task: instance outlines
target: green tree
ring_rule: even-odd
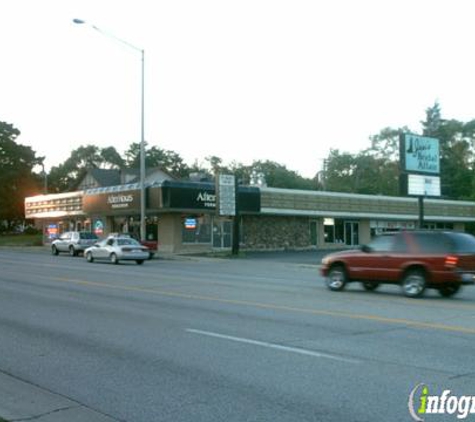
[[[86,146],[81,146],[71,152],[70,156],[66,161],[59,165],[52,168],[48,176],[50,190],[56,192],[61,192],[74,189],[82,178],[84,177],[88,170],[95,168],[124,168],[125,162],[121,157],[114,147],[100,148],[94,145],[88,145]]]
[[[179,154],[170,150],[166,150],[153,146],[146,149],[145,160],[146,168],[152,168],[157,167],[177,178],[183,178],[189,176],[190,169]],[[140,143],[132,143],[129,148],[125,153],[125,161],[128,168],[140,168]]]
[[[271,187],[292,189],[311,190],[316,190],[316,181],[309,179],[303,177],[295,171],[289,169],[284,165],[268,160],[264,161],[258,160],[253,162],[251,166],[242,174],[249,174],[252,172],[263,173],[267,186]]]
[[[426,120],[421,122],[424,135],[433,137],[439,140],[440,150],[440,172],[442,196],[447,198],[458,199],[474,199],[473,189],[475,185],[474,154],[475,128],[475,119],[466,123],[453,119],[449,120],[443,119],[440,105],[437,101],[434,105],[426,110]]]
[[[426,119],[421,122],[423,129],[423,135],[431,137],[435,135],[438,131],[442,123],[441,113],[441,109],[440,105],[437,100],[433,106],[426,109]]]
[[[11,230],[15,225],[24,220],[24,201],[25,197],[41,193],[41,186],[39,176],[33,172],[34,167],[42,163],[44,158],[37,157],[35,152],[30,147],[18,144],[16,140],[20,133],[20,131],[8,123],[0,122],[0,221],[2,226],[7,230]]]

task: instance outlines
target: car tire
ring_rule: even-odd
[[[365,281],[361,283],[363,287],[366,291],[373,291],[377,289],[379,287],[380,283],[377,282]]]
[[[326,278],[326,284],[329,289],[333,291],[340,291],[344,289],[347,282],[347,276],[345,268],[341,265],[336,265],[331,267]]]
[[[59,252],[56,246],[54,245],[52,245],[52,255],[53,255],[57,256],[59,253]]]
[[[110,260],[112,264],[116,265],[120,262],[119,261],[116,254],[114,253],[113,252],[110,256]]]
[[[461,286],[459,285],[445,285],[447,286],[443,286],[438,289],[439,294],[443,297],[451,297],[455,295],[461,288]]]
[[[74,257],[75,255],[76,257],[77,253],[72,245],[69,248],[69,252],[70,256]]]
[[[136,260],[136,262],[138,265],[142,265],[144,262],[144,260]]]
[[[423,270],[419,269],[413,269],[406,272],[402,280],[401,285],[404,295],[411,298],[417,298],[422,296],[426,287],[426,276]]]
[[[86,253],[86,258],[87,262],[88,262],[92,263],[94,260],[92,253],[90,251]]]

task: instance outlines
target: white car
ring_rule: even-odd
[[[133,238],[123,237],[110,237],[95,244],[84,251],[84,255],[87,261],[91,262],[102,259],[107,260],[114,264],[118,264],[122,260],[135,260],[138,265],[143,264],[143,262],[149,258],[149,251],[147,247],[143,246]]]

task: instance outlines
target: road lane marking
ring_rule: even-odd
[[[384,317],[376,315],[360,314],[354,314],[346,312],[307,308],[301,308],[283,305],[235,299],[231,299],[178,292],[156,289],[119,285],[112,285],[101,282],[97,282],[60,277],[53,277],[49,276],[35,275],[38,278],[42,278],[51,281],[67,282],[67,283],[118,290],[152,294],[160,296],[172,297],[184,299],[205,301],[251,307],[269,310],[291,312],[312,315],[328,316],[358,320],[364,320],[393,325],[397,325],[423,329],[428,329],[469,334],[475,334],[475,328],[451,325],[418,321],[405,319]]]
[[[394,325],[408,326],[415,328],[423,328],[454,332],[459,332],[469,334],[475,334],[475,328],[417,321],[404,319],[383,317],[375,315],[359,314],[353,314],[345,312],[293,307],[285,305],[281,305],[243,300],[231,299],[169,291],[157,289],[152,289],[119,285],[110,285],[104,283],[70,279],[66,278],[53,278],[59,281],[68,282],[78,284],[128,291],[132,291],[185,299],[206,301],[265,309],[307,314],[346,318],[358,320],[366,320]]]
[[[311,350],[299,348],[261,341],[227,335],[211,332],[194,329],[187,329],[184,331],[191,333],[211,337],[257,346],[293,353],[315,357],[329,359],[349,363],[359,363],[357,359],[346,358],[335,355],[313,351]]]

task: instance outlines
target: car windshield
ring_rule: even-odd
[[[449,238],[452,240],[454,247],[454,252],[459,253],[466,253],[475,254],[475,237],[469,234],[465,233],[448,233]]]

